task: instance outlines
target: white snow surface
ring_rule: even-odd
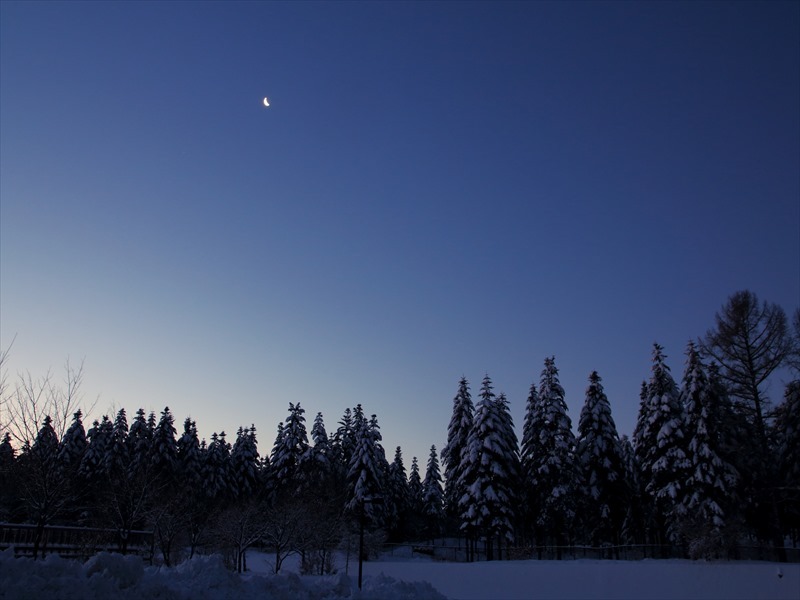
[[[506,561],[468,563],[448,563],[410,557],[410,549],[404,558],[402,552],[364,563],[364,584],[362,592],[357,589],[355,572],[358,567],[351,563],[349,576],[343,573],[329,576],[298,576],[292,563],[285,574],[273,575],[268,573],[272,558],[269,554],[248,553],[248,564],[254,571],[240,576],[227,570],[218,556],[201,556],[172,568],[145,566],[139,557],[102,553],[82,564],[52,555],[43,560],[15,559],[10,551],[0,552],[0,598],[12,600],[33,598],[84,599],[165,599],[188,600],[250,598],[269,600],[335,600],[344,599],[397,600],[450,598],[455,600],[520,599],[632,599],[653,600],[687,598],[702,600],[800,599],[800,565],[763,562],[696,562],[685,560],[614,561],[610,560]]]

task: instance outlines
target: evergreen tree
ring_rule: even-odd
[[[795,548],[800,538],[800,380],[794,380],[786,388],[783,402],[776,411],[777,455],[778,462],[780,511],[782,523],[782,530],[790,536]]]
[[[409,502],[410,510],[414,513],[421,514],[422,510],[422,505],[423,491],[422,480],[420,475],[417,457],[415,455],[412,460],[409,477],[408,486]]]
[[[354,451],[356,443],[356,430],[354,424],[351,408],[347,408],[344,413],[334,437],[334,449],[344,467],[348,467]]]
[[[695,558],[717,558],[727,549],[723,534],[726,523],[727,506],[732,506],[736,476],[735,469],[724,460],[720,445],[720,428],[723,422],[722,399],[717,396],[694,344],[690,342],[687,349],[687,362],[681,389],[681,402],[685,410],[684,432],[688,442],[687,446],[688,474],[679,503],[678,517],[684,521],[683,534],[690,542],[690,554]]]
[[[410,493],[406,470],[404,466],[401,447],[397,445],[393,461],[390,465],[386,485],[386,509],[387,522],[391,525],[390,536],[396,540],[402,538],[407,520],[409,516],[410,504]]]
[[[426,474],[422,486],[422,494],[423,512],[427,518],[429,535],[433,537],[440,532],[444,506],[443,502],[444,493],[436,448],[434,444],[431,448],[426,470]]]
[[[350,490],[350,499],[347,505],[348,510],[364,515],[374,524],[379,524],[383,513],[382,505],[384,486],[384,475],[387,470],[384,451],[380,443],[382,439],[379,429],[376,416],[372,415],[369,421],[356,418],[355,422],[360,424],[357,434],[356,445],[351,461],[347,476],[348,485]]]
[[[151,463],[155,469],[155,473],[159,476],[169,480],[174,477],[177,465],[177,453],[176,430],[174,426],[174,418],[170,411],[169,407],[164,407],[157,425],[153,430],[151,449]]]
[[[523,499],[523,507],[520,514],[526,534],[532,534],[534,530],[538,528],[537,523],[539,510],[537,496],[534,484],[536,477],[537,462],[535,459],[542,450],[538,446],[540,432],[544,425],[542,421],[543,413],[540,406],[536,383],[534,382],[530,387],[527,399],[523,424],[523,432],[520,457],[522,478],[521,492]]]
[[[144,409],[140,408],[137,412],[133,422],[130,426],[128,434],[128,441],[130,460],[130,465],[129,469],[132,474],[145,471],[150,463],[151,448],[154,424],[151,428],[151,421],[154,421],[154,416],[151,412],[152,419],[148,419],[145,415]]]
[[[203,455],[201,449],[195,421],[188,417],[184,420],[184,429],[181,436],[176,443],[177,451],[178,472],[182,481],[190,488],[193,489],[200,485],[202,480]]]
[[[79,474],[82,478],[93,481],[95,484],[106,477],[108,463],[106,457],[108,454],[113,432],[113,425],[107,415],[103,415],[101,421],[94,420],[93,425],[87,433],[87,438],[88,444],[83,456],[79,469]]]
[[[130,460],[129,453],[128,439],[129,432],[125,409],[121,408],[118,412],[113,425],[108,442],[104,459],[105,464],[104,471],[108,474],[115,474],[124,472],[127,468]]]
[[[48,414],[45,418],[41,427],[38,432],[31,449],[31,453],[44,463],[54,464],[58,453],[59,441],[52,424],[52,419]]]
[[[459,502],[462,520],[462,528],[469,534],[483,535],[486,543],[487,559],[493,559],[493,545],[496,540],[499,548],[502,541],[513,541],[513,527],[515,491],[514,487],[519,474],[519,461],[516,435],[514,431],[505,396],[495,397],[490,379],[487,374],[483,381],[465,456],[466,460],[462,480],[465,491]]]
[[[309,448],[305,422],[304,411],[299,404],[289,403],[289,415],[286,419],[283,428],[279,430],[280,438],[276,440],[276,444],[272,454],[271,463],[277,489],[282,491],[295,492],[300,484],[298,469]]]
[[[73,416],[73,420],[66,432],[60,443],[58,454],[58,461],[66,472],[71,472],[78,469],[84,453],[88,445],[86,434],[82,421],[82,413],[79,409]]]
[[[205,462],[203,468],[204,489],[209,499],[222,501],[234,495],[234,486],[232,482],[230,463],[230,450],[225,438],[225,432],[213,433],[205,453]]]
[[[5,432],[2,442],[0,442],[0,475],[9,473],[13,466],[13,463],[15,459],[15,450],[11,442],[11,436],[9,432]]]
[[[678,527],[683,515],[682,507],[679,503],[688,474],[687,443],[683,429],[685,421],[684,412],[679,398],[678,389],[665,362],[665,356],[660,345],[654,344],[651,378],[647,386],[647,395],[640,410],[640,417],[647,420],[637,423],[636,455],[640,464],[645,490],[655,510],[654,515],[656,542],[661,543],[664,535],[670,542],[678,542],[680,537]]]
[[[237,432],[237,438],[233,446],[230,457],[232,484],[235,497],[241,500],[249,498],[258,491],[259,473],[259,457],[257,449],[256,428],[252,424],[250,429],[240,427]]]
[[[331,469],[332,451],[331,442],[325,427],[322,413],[318,412],[315,418],[311,433],[311,437],[314,444],[312,455],[314,459],[314,463],[326,473]]]
[[[16,453],[11,441],[11,437],[10,432],[6,431],[0,443],[0,521],[11,521],[13,517],[18,499],[18,492],[14,477],[16,469],[15,468]]]
[[[619,438],[611,412],[611,407],[602,386],[600,377],[595,370],[590,376],[584,406],[580,415],[576,453],[584,484],[584,504],[583,515],[587,529],[587,538],[594,544],[618,544],[627,504],[625,468],[621,454]]]
[[[627,436],[623,435],[620,441],[620,447],[623,464],[625,469],[626,493],[628,503],[622,527],[621,536],[623,542],[629,544],[644,544],[646,540],[647,520],[649,513],[645,512],[644,491],[640,475],[640,467],[637,460],[632,442]]]
[[[575,465],[575,440],[564,397],[564,390],[560,384],[553,356],[545,360],[538,393],[538,401],[533,407],[534,414],[529,421],[532,434],[527,446],[526,467],[527,481],[536,511],[535,529],[538,543],[551,542],[560,547],[571,538],[576,514],[576,497],[579,484],[579,472]]]
[[[445,508],[449,516],[454,517],[458,515],[458,501],[465,491],[457,485],[461,478],[462,458],[473,423],[474,408],[467,379],[463,376],[459,382],[458,390],[453,402],[453,409],[448,431],[447,443],[441,453],[442,463],[444,467],[445,487]]]

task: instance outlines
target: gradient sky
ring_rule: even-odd
[[[256,423],[262,453],[268,452],[289,402],[301,402],[309,421],[321,410],[331,432],[345,409],[359,403],[379,417],[388,456],[401,444],[408,465],[415,454],[424,465],[430,445],[443,446],[459,377],[468,377],[475,397],[485,372],[508,395],[515,424],[521,428],[528,387],[539,378],[545,356],[555,355],[573,422],[577,423],[590,371],[599,370],[621,435],[632,433],[641,381],[649,376],[652,342],[664,344],[676,380],[683,372],[685,345],[712,326],[715,313],[733,291],[746,288],[792,312],[800,303],[800,6],[797,2],[329,3],[24,3],[0,2],[0,346],[13,344],[8,371],[38,374],[84,358],[86,400],[100,397],[93,417],[118,407],[159,411],[169,404],[179,429],[185,416],[196,418],[201,435]]]

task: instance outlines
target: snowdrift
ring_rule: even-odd
[[[382,574],[364,579],[363,590],[359,591],[355,581],[345,574],[323,577],[301,577],[293,573],[276,576],[247,575],[241,576],[227,570],[219,556],[200,556],[172,568],[146,567],[140,557],[101,552],[83,564],[51,555],[40,561],[24,558],[14,558],[13,549],[0,553],[0,597],[10,600],[26,600],[32,598],[56,598],[60,600],[106,600],[110,598],[121,600],[167,599],[174,600],[239,600],[243,598],[255,598],[267,600],[337,600],[341,599],[410,600],[414,599],[441,600],[445,598],[428,583],[397,581]]]

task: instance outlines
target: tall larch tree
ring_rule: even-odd
[[[708,331],[701,344],[702,352],[719,366],[719,373],[734,401],[735,409],[751,424],[758,442],[756,447],[758,466],[746,475],[753,498],[753,504],[761,507],[755,515],[764,523],[754,523],[760,537],[764,534],[771,539],[779,560],[786,561],[786,554],[780,528],[779,509],[774,491],[777,485],[778,475],[770,444],[770,399],[767,394],[768,380],[781,367],[794,361],[797,357],[794,338],[790,332],[785,312],[779,305],[759,300],[755,293],[743,289],[733,294],[715,316],[715,327]]]

